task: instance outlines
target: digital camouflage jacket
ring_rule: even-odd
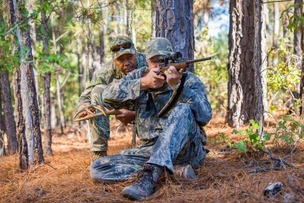
[[[138,135],[141,141],[146,143],[159,136],[166,123],[166,120],[170,114],[170,111],[159,117],[157,115],[161,109],[165,106],[174,92],[169,85],[165,85],[159,89],[151,91],[144,91],[140,89],[140,80],[143,75],[148,72],[148,68],[146,67],[135,70],[126,76],[119,80],[115,80],[110,84],[107,87],[103,92],[102,97],[106,104],[114,108],[126,108],[129,106],[133,106],[129,103],[134,103],[136,107],[136,119],[135,121]],[[196,121],[199,126],[204,126],[209,122],[212,116],[212,110],[208,101],[204,84],[200,80],[197,76],[190,72],[188,72],[185,81],[183,89],[176,103],[185,103],[189,105],[194,115]],[[183,119],[183,115],[179,115],[178,118]]]

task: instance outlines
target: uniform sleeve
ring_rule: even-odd
[[[111,62],[106,63],[106,64],[95,71],[92,79],[88,84],[85,90],[84,90],[79,98],[78,102],[78,106],[82,105],[84,103],[91,103],[91,93],[93,88],[97,85],[104,85],[105,88],[106,86],[106,85],[110,83],[115,75],[115,67],[113,67],[113,63]]]
[[[204,85],[198,77],[191,73],[187,73],[190,74],[189,79],[186,79],[185,83],[178,102],[182,103],[186,103],[190,104],[190,108],[191,108],[195,116],[196,120],[199,124],[204,126],[205,125],[211,120],[212,116],[212,111],[211,106],[208,100],[206,90]]]
[[[103,92],[102,97],[104,102],[108,105],[113,108],[124,108],[128,107],[131,103],[135,103],[135,100],[139,97],[141,90],[141,82],[140,82],[143,70],[144,69],[137,69],[127,75],[121,79],[119,80],[113,80],[113,82],[108,85]]]

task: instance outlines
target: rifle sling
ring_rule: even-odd
[[[162,116],[170,110],[173,106],[174,105],[176,104],[177,100],[181,93],[183,89],[184,85],[187,75],[187,73],[183,73],[182,77],[181,78],[181,82],[179,86],[175,92],[174,90],[174,92],[167,104],[164,106],[158,114],[158,117],[161,117]]]

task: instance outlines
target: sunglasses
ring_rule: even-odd
[[[115,45],[110,48],[111,51],[113,52],[117,52],[122,50],[131,48],[132,44],[133,43],[127,42],[126,43],[120,44]]]

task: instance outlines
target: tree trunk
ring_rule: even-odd
[[[1,99],[1,105],[0,103],[1,108],[0,115],[1,113],[0,120],[0,132],[0,137],[2,145],[0,153],[2,155],[4,155],[4,150],[5,146],[4,139],[4,134],[6,133],[7,138],[8,142],[8,151],[7,149],[8,154],[12,154],[17,152],[18,148],[18,144],[16,134],[16,124],[14,118],[14,110],[12,105],[11,92],[11,88],[9,80],[9,73],[0,71],[0,93],[2,98]],[[15,18],[13,10],[10,10],[9,21],[10,25],[15,23]],[[0,22],[3,22],[3,14],[1,10],[0,13]],[[12,8],[13,2],[8,2],[9,4],[9,8]],[[2,41],[2,36],[1,39]]]
[[[151,29],[151,35],[153,40],[156,37],[157,27],[156,21],[157,17],[156,15],[157,11],[156,12],[157,8],[157,4],[156,1],[151,1],[151,20],[152,20],[151,24],[152,28]]]
[[[30,33],[28,30],[25,34],[26,34],[26,48],[28,49],[27,54],[27,59],[28,61],[26,67],[26,73],[28,85],[28,90],[27,94],[29,94],[29,100],[30,114],[32,122],[32,133],[34,137],[34,151],[35,161],[37,161],[39,165],[40,164],[44,161],[43,153],[41,136],[40,121],[39,110],[38,101],[34,71],[33,65],[32,44],[31,40]],[[33,164],[35,163],[33,162],[29,162]]]
[[[29,34],[30,32],[30,37],[32,45],[31,47],[32,51],[33,58],[36,57],[36,53],[35,46],[37,40],[36,33],[36,25],[34,20],[30,19],[29,21],[28,19],[28,23],[30,27]],[[30,16],[34,11],[35,3],[35,1],[33,0],[27,0],[26,3],[26,8]],[[39,75],[35,69],[33,69],[34,78],[35,84],[35,88],[38,93],[39,88],[38,87],[38,75]],[[39,94],[37,94],[37,102],[39,102]],[[35,63],[34,67],[38,65],[37,62],[33,62],[33,64]]]
[[[44,98],[43,102],[44,110],[43,114],[44,122],[44,146],[45,154],[50,156],[53,155],[52,148],[52,136],[51,115],[51,103],[50,88],[51,76],[51,72],[46,72],[43,77],[44,83],[44,92],[43,96]],[[49,28],[47,23],[47,19],[46,15],[45,10],[41,10],[41,17],[43,29],[43,35],[42,33],[43,39],[43,52],[46,56],[49,55],[49,37],[48,39]],[[46,3],[44,0],[40,0],[42,5]]]
[[[227,119],[228,125],[232,127],[239,128],[241,120],[241,111],[243,99],[243,91],[242,82],[240,77],[241,73],[241,58],[242,52],[241,41],[243,29],[243,16],[244,18],[242,6],[237,0],[231,0],[230,3],[230,10],[229,8],[230,16],[229,43],[229,52],[228,75],[229,76],[228,83],[228,110]]]
[[[263,137],[264,131],[264,111],[266,105],[265,100],[267,92],[267,87],[266,78],[267,74],[266,51],[266,33],[265,14],[264,10],[265,8],[261,0],[256,0],[254,8],[254,22],[255,26],[254,33],[255,37],[254,38],[254,50],[253,65],[255,76],[254,74],[255,90],[255,119],[259,124],[259,132],[260,137]]]
[[[27,169],[29,165],[28,162],[28,149],[25,130],[25,119],[23,115],[23,107],[21,93],[21,67],[19,68],[15,68],[14,71],[14,92],[16,119],[16,130],[17,138],[19,145],[19,166],[21,170]],[[17,5],[16,0],[10,0],[9,2],[8,0],[9,12],[9,22],[13,27],[19,18],[19,14],[18,9],[16,11]],[[17,35],[19,42],[23,42],[22,41],[20,30],[18,26],[17,29]],[[19,52],[23,54],[23,46],[19,46]],[[22,54],[19,55],[23,56]],[[22,45],[22,43],[19,44]]]
[[[21,75],[21,72],[19,68],[16,68],[14,74],[14,92],[15,104],[16,108],[15,109],[16,115],[17,133],[17,137],[19,145],[19,165],[20,169],[24,170],[28,168],[29,166],[28,149],[26,136],[25,131],[25,123],[22,111],[23,107],[22,105],[21,90],[21,83],[20,79]]]
[[[180,0],[156,0],[156,18],[155,22],[156,26],[156,31],[155,37],[164,37],[168,39],[172,43],[174,51],[182,52],[183,58],[188,59],[194,59],[194,47],[195,49],[194,40],[193,15],[193,0],[186,0],[188,1]],[[193,72],[193,64],[190,65],[189,70]]]
[[[3,114],[4,114],[2,106],[3,106],[2,101],[3,101],[1,91],[2,93],[1,81],[0,83],[0,157],[5,155],[4,140],[4,121]],[[3,22],[4,18],[3,20],[3,13],[1,9],[0,12],[0,22]],[[0,75],[2,74],[0,69]],[[0,57],[1,55],[1,50],[0,52]],[[1,37],[0,39],[2,39]]]
[[[36,34],[36,28],[35,21],[30,18],[27,22],[30,28],[25,32],[26,37],[25,38],[26,42],[25,42],[27,49],[27,58],[28,62],[26,71],[28,84],[29,88],[30,100],[30,106],[31,114],[33,121],[33,133],[35,141],[34,149],[35,155],[35,159],[40,165],[44,161],[41,136],[40,116],[37,90],[38,92],[38,75],[34,67],[34,56],[35,52]],[[35,1],[33,0],[28,0],[25,5],[27,12],[31,15],[34,11]]]
[[[60,68],[58,67],[55,68],[56,72],[56,89],[57,101],[59,117],[60,124],[61,132],[62,136],[64,132],[64,128],[66,127],[64,116],[63,108],[63,104],[61,95],[60,80],[59,74]],[[53,53],[56,54],[58,53],[58,48],[56,42],[56,34],[54,28],[54,26],[52,26],[52,37],[53,49]],[[52,14],[51,17],[51,24],[54,25],[55,25],[54,18],[54,14]]]
[[[228,72],[229,76],[228,85],[228,108],[227,121],[229,126],[232,127],[238,128],[243,124],[248,123],[250,119],[257,119],[262,125],[264,118],[264,108],[267,108],[266,91],[266,50],[265,16],[262,17],[262,5],[260,1],[255,1],[245,0],[247,1],[232,0],[230,3],[230,22],[231,24],[229,34],[229,59]]]
[[[87,75],[87,68],[88,68],[86,63],[85,50],[85,41],[83,37],[80,37],[82,38],[78,40],[82,42],[78,42],[79,46],[79,47],[83,47],[79,49],[80,53],[79,51],[80,56],[81,70],[82,75],[81,76],[81,83],[80,83],[82,88],[82,92],[86,87]]]
[[[255,6],[254,1],[246,0],[247,1],[232,0],[230,3],[230,9],[231,23],[229,35],[229,64],[228,68],[229,72],[228,91],[228,110],[227,121],[229,126],[239,128],[243,123],[248,123],[250,119],[255,119],[256,109],[256,86],[254,77],[255,75],[255,69],[254,52],[253,47],[255,47],[255,29],[254,18],[255,14],[254,10]]]
[[[17,152],[18,146],[16,135],[16,124],[14,118],[14,110],[12,106],[11,92],[8,72],[4,72],[0,71],[0,82],[2,98],[4,117],[5,131],[7,135],[8,145],[8,154],[13,154]]]
[[[254,53],[253,48],[255,43],[254,39],[255,35],[254,20],[254,1],[247,0],[242,2],[243,8],[243,12],[244,16],[242,26],[243,26],[242,31],[243,36],[241,39],[241,69],[240,76],[243,89],[243,101],[241,107],[241,115],[240,122],[248,123],[250,119],[253,119],[255,115],[255,83],[254,79],[248,80],[250,78],[254,77],[255,71],[253,67],[253,63]]]
[[[87,51],[86,56],[87,66],[89,69],[89,78],[90,82],[92,80],[95,69],[93,65],[93,48],[94,40],[95,36],[92,33],[92,26],[90,21],[89,20],[88,25],[87,32],[88,30],[87,44]]]
[[[102,30],[101,29],[99,33],[100,45],[99,51],[100,61],[99,60],[100,64],[103,64],[104,63],[105,53],[105,48],[104,35],[104,31]]]
[[[2,101],[1,87],[1,83],[0,86],[0,157],[5,155],[4,140],[4,121],[3,116]]]
[[[277,66],[279,61],[277,52],[278,46],[278,39],[279,35],[280,21],[279,4],[277,3],[275,3],[273,4],[274,8],[274,21],[273,38],[273,42],[272,44],[274,52],[275,52],[272,63],[274,67]]]
[[[300,100],[301,98],[300,113],[301,117],[304,118],[304,52],[304,28],[303,24],[298,23],[298,31],[295,31],[294,44],[294,50],[295,54],[299,57],[299,67],[301,67],[301,71],[300,90]],[[303,4],[303,0],[295,0],[295,3],[297,3],[302,6],[299,6],[301,7],[295,9],[295,15],[303,19],[303,12],[304,7]]]
[[[56,86],[57,98],[57,102],[59,114],[59,118],[61,130],[61,135],[65,134],[64,133],[64,130],[66,126],[65,127],[65,122],[63,108],[63,104],[61,94],[60,82],[59,73],[60,72],[56,71]]]
[[[20,80],[22,103],[22,111],[24,118],[26,128],[25,129],[28,151],[28,159],[30,164],[34,164],[36,158],[37,163],[42,163],[44,159],[42,151],[41,138],[40,124],[38,103],[37,100],[37,96],[32,65],[33,61],[31,40],[29,31],[25,29],[21,31],[19,27],[16,28],[16,33],[18,41],[20,56],[20,76]],[[10,10],[14,15],[15,20],[14,23],[18,23],[24,13],[19,13],[19,10],[25,12],[26,10],[23,4],[17,4],[16,0],[12,0],[12,10]],[[24,165],[24,167],[28,167],[26,163],[25,164],[21,163],[20,165]],[[15,95],[17,100],[17,98],[19,95]]]
[[[53,155],[52,148],[52,134],[51,115],[51,107],[50,90],[51,74],[52,73],[48,72],[44,74],[44,113],[43,118],[44,116],[44,144],[45,154],[50,156]]]
[[[302,39],[301,32],[301,22],[298,22],[295,18],[295,26],[296,26],[294,30],[294,53],[297,57],[297,61],[296,64],[298,64],[300,68],[301,66],[302,52],[301,43]],[[300,7],[295,7],[294,12],[294,16],[301,17],[302,17],[302,6]],[[302,4],[302,0],[295,0],[295,5],[300,5]]]
[[[98,47],[97,52],[99,55],[99,63],[102,64],[104,63],[105,53],[105,42],[104,38],[105,32],[105,23],[103,23],[103,26],[100,26],[99,33],[99,49]],[[100,6],[100,19],[104,19],[104,15],[103,10],[101,4]]]
[[[126,35],[129,36],[131,35],[130,24],[130,11],[129,0],[126,0]]]

